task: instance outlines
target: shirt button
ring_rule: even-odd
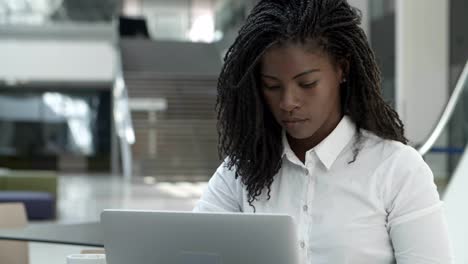
[[[308,211],[308,206],[306,205],[303,206],[303,211],[306,212]]]
[[[303,241],[300,242],[300,247],[303,248],[305,248],[305,242]]]

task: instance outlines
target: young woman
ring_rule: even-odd
[[[256,5],[226,55],[218,86],[218,112],[221,155],[227,157],[213,177],[194,211],[214,211],[279,213],[292,215],[297,223],[301,256],[305,263],[357,263],[362,264],[399,263],[451,263],[447,232],[441,204],[430,169],[417,152],[406,144],[403,125],[397,114],[382,98],[379,72],[374,55],[361,28],[359,13],[344,0],[263,0]]]

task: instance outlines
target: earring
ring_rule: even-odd
[[[341,83],[345,83],[347,80],[348,79],[344,78],[343,79],[341,82]]]

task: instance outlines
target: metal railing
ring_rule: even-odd
[[[468,60],[467,60],[464,67],[462,72],[457,82],[454,90],[436,126],[431,133],[426,141],[418,148],[418,152],[423,156],[431,149],[442,132],[448,123],[448,122],[452,116],[456,106],[460,100],[463,91],[467,81],[468,75]]]
[[[120,47],[119,34],[117,33],[114,39],[115,71],[115,76],[112,94],[113,102],[113,109],[114,125],[119,142],[120,151],[122,166],[122,174],[125,180],[131,180],[133,168],[133,160],[131,147],[135,142],[135,134],[132,122],[127,89],[123,75]],[[113,24],[117,25],[119,24],[115,23]],[[115,26],[118,32],[117,26]]]

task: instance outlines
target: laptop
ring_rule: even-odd
[[[283,215],[229,213],[205,213],[153,211],[117,210],[105,210],[101,215],[101,224],[103,228],[105,250],[108,264],[238,264],[299,264],[299,254],[296,228],[292,217]]]

